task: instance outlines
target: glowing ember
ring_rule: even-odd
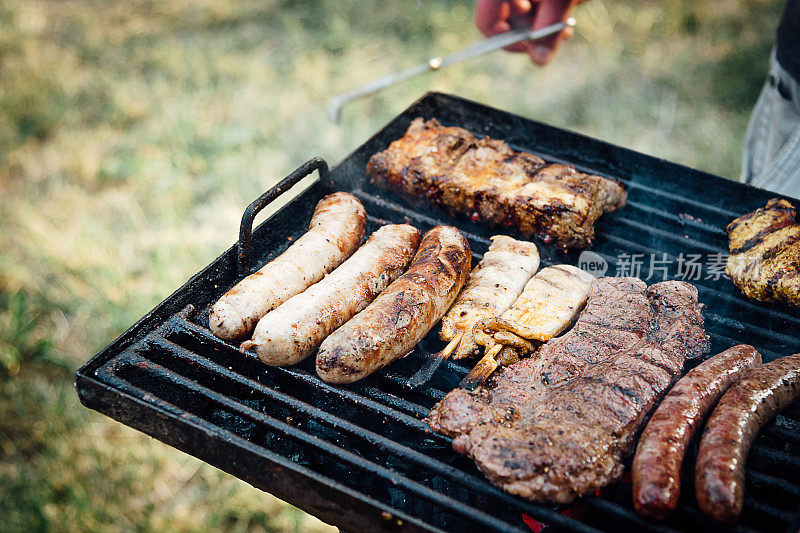
[[[543,529],[546,526],[529,515],[523,513],[522,518],[526,525],[530,528],[533,533],[540,533]]]

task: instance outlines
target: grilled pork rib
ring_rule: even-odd
[[[633,451],[634,436],[659,398],[680,374],[685,358],[702,354],[709,349],[695,287],[679,281],[662,282],[647,288],[642,281],[630,278],[603,278],[594,283],[586,308],[570,332],[545,344],[534,356],[512,365],[474,392],[457,390],[450,393],[430,412],[430,425],[435,431],[454,437],[453,449],[473,458],[481,471],[504,490],[537,501],[567,502],[615,481],[623,472],[622,460]]]
[[[726,230],[729,238],[729,255],[726,271],[738,288],[748,297],[756,300],[768,302],[781,302],[800,307],[800,224],[795,222],[796,213],[794,207],[784,199],[772,199],[762,208],[738,218],[729,224]]]
[[[554,239],[564,247],[586,247],[594,236],[594,223],[604,211],[613,211],[625,205],[627,194],[620,184],[606,178],[581,173],[566,165],[548,164],[535,155],[513,151],[504,141],[478,138],[463,128],[442,126],[438,121],[418,118],[411,124],[404,137],[393,142],[387,149],[372,156],[367,164],[367,174],[376,186],[413,198],[424,198],[449,210],[494,224],[513,227],[527,235],[536,235],[547,241]]]

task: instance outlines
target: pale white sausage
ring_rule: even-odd
[[[386,225],[377,230],[362,247],[323,280],[291,298],[261,319],[255,329],[253,339],[242,344],[242,349],[254,348],[261,360],[270,365],[283,366],[300,362],[313,352],[326,337],[366,306],[407,268],[420,242],[421,234],[413,225]]]
[[[260,318],[287,300],[320,280],[349,257],[363,241],[366,221],[366,212],[360,201],[352,195],[344,192],[337,192],[322,199],[317,205],[307,232],[283,253],[256,272],[242,280],[226,293],[212,306],[209,316],[210,329],[216,336],[226,340],[241,339],[250,333]]]

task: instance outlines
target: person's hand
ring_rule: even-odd
[[[514,29],[529,28],[536,30],[567,19],[571,9],[582,0],[476,0],[475,11],[475,24],[487,37]],[[560,42],[571,37],[573,33],[573,28],[568,27],[557,34],[546,37],[533,42],[525,41],[506,47],[507,51],[528,53],[532,61],[538,65],[543,65],[549,62],[555,53]]]

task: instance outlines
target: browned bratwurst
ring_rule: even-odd
[[[653,519],[662,519],[676,508],[680,493],[680,475],[686,447],[698,427],[724,392],[747,372],[761,363],[761,355],[750,345],[740,345],[731,348],[709,359],[689,372],[675,384],[657,408],[640,438],[632,468],[634,507],[639,515]]]
[[[437,226],[425,234],[409,269],[376,298],[371,304],[334,332],[320,345],[316,361],[317,374],[328,383],[351,383],[363,378],[394,360],[406,355],[442,317],[448,308],[452,305],[470,272],[471,254],[468,242],[458,229],[450,226]]]
[[[698,505],[705,514],[718,521],[731,522],[737,519],[743,509],[744,467],[750,447],[760,428],[778,412],[800,397],[800,353],[780,358],[750,371],[726,392],[711,416],[702,437],[697,458],[695,488]]]

